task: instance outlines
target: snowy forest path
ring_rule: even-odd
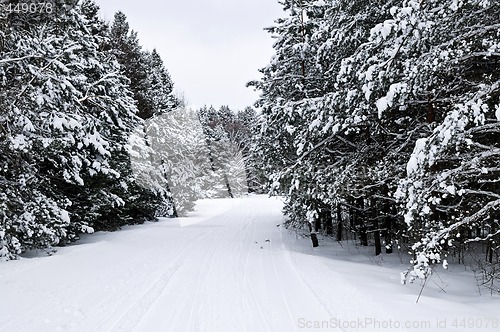
[[[213,213],[177,219],[166,219],[161,222],[129,227],[115,233],[98,233],[83,239],[79,244],[60,249],[58,253],[50,257],[29,259],[5,263],[0,268],[0,294],[14,301],[0,302],[0,331],[253,331],[305,331],[308,323],[329,321],[334,317],[350,317],[362,315],[368,317],[384,317],[384,313],[375,310],[371,300],[359,292],[336,272],[329,269],[314,257],[289,249],[291,235],[282,228],[283,216],[281,210],[282,204],[277,199],[260,196],[252,196],[242,199],[205,201],[206,207]],[[337,287],[321,284],[326,272]],[[315,273],[323,275],[314,280]]]

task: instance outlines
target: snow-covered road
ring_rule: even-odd
[[[291,250],[293,235],[282,229],[281,203],[277,199],[260,196],[253,196],[241,199],[204,201],[200,203],[198,216],[195,212],[190,218],[166,219],[159,222],[130,227],[116,233],[100,233],[88,236],[75,245],[60,249],[54,256],[0,263],[0,331],[176,331],[304,331],[326,321],[330,331],[344,331],[335,319],[362,317],[363,321],[351,321],[348,331],[387,330],[386,327],[366,326],[366,319],[386,323],[394,319],[386,307],[361,291],[332,267],[322,263],[322,258],[306,254],[300,250]],[[401,326],[395,330],[405,330]]]
[[[93,235],[75,246],[61,249],[59,253],[51,257],[9,262],[9,270],[0,273],[2,298],[10,300],[0,302],[0,330],[5,331],[284,331],[293,331],[299,328],[299,319],[324,319],[332,315],[328,307],[321,302],[293,264],[283,242],[281,204],[275,200],[259,196],[246,199],[211,201],[218,206],[218,211],[208,208],[212,216],[201,216],[177,220],[170,220],[129,228],[118,233]]]

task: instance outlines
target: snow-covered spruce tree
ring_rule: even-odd
[[[330,1],[324,15],[318,24],[319,28],[314,40],[317,44],[315,58],[316,66],[322,68],[324,80],[330,84],[321,97],[305,99],[295,106],[303,111],[304,126],[298,132],[295,145],[299,147],[299,162],[295,168],[294,173],[305,177],[310,185],[300,189],[316,199],[314,204],[308,204],[313,208],[309,213],[317,224],[316,228],[326,228],[327,234],[332,232],[331,216],[333,208],[337,211],[344,209],[349,212],[352,230],[358,233],[362,244],[368,245],[367,231],[373,232],[375,240],[376,253],[380,253],[381,245],[379,230],[383,230],[386,236],[386,241],[390,242],[392,229],[391,206],[394,200],[388,199],[388,194],[391,177],[381,175],[374,166],[382,164],[379,169],[386,171],[391,164],[384,162],[385,154],[390,151],[389,146],[395,143],[385,126],[381,124],[377,117],[374,105],[370,99],[365,97],[364,88],[364,80],[358,74],[367,63],[375,58],[376,54],[363,54],[359,51],[367,44],[371,27],[388,16],[384,11],[392,2],[382,1],[368,5],[365,1]],[[353,57],[353,64],[360,69],[349,68],[346,61]],[[337,229],[342,229],[341,220],[337,218]],[[392,178],[392,187],[398,183]],[[337,239],[342,235],[338,230]]]
[[[309,110],[300,106],[304,99],[311,99],[322,95],[328,88],[328,83],[324,78],[322,68],[316,65],[314,57],[318,44],[313,41],[319,28],[319,19],[324,13],[325,6],[324,2],[314,1],[283,1],[284,9],[289,16],[276,20],[276,25],[267,30],[277,39],[274,45],[275,53],[269,65],[261,70],[263,77],[260,81],[250,83],[262,92],[261,97],[257,104],[262,110],[263,119],[259,142],[259,154],[264,162],[264,170],[268,174],[271,185],[271,192],[275,194],[284,194],[287,198],[286,209],[290,224],[299,225],[308,224],[312,220],[306,218],[308,212],[303,210],[310,198],[299,194],[292,194],[293,190],[301,191],[308,182],[301,179],[303,173],[297,169],[300,163],[297,158],[301,153],[301,146],[297,145],[296,138],[304,127],[308,125],[303,118]]]
[[[243,137],[242,124],[238,122],[236,114],[227,106],[222,106],[217,110],[212,107],[205,107],[199,110],[199,118],[206,136],[207,144],[209,148],[209,158],[212,165],[212,169],[222,180],[226,189],[218,195],[224,197],[233,197],[248,193],[248,184],[246,159],[243,153],[242,143]]]
[[[89,37],[85,19],[78,13],[74,11],[55,19],[42,15],[24,15],[13,13],[2,13],[3,44],[1,70],[2,80],[2,154],[3,158],[2,173],[3,182],[2,199],[2,256],[10,258],[28,248],[45,247],[70,240],[79,232],[90,230],[88,221],[70,223],[67,208],[71,208],[71,202],[60,189],[54,187],[54,182],[69,183],[78,183],[82,181],[80,172],[84,161],[91,165],[104,156],[107,151],[99,134],[93,128],[94,122],[90,120],[88,128],[82,126],[83,113],[75,105],[91,87],[92,82],[87,83],[81,72],[89,59],[88,52],[80,59],[84,47],[77,39],[82,35]],[[89,38],[89,53],[96,49],[94,42]],[[104,163],[102,170],[107,172],[108,166]],[[77,90],[86,84],[86,89]]]
[[[394,205],[394,199],[389,200],[387,184],[372,178],[370,172],[374,162],[380,160],[387,147],[378,147],[380,141],[372,137],[374,130],[378,126],[375,105],[366,100],[359,104],[358,100],[364,98],[363,82],[352,73],[346,78],[343,72],[346,68],[344,59],[351,57],[363,43],[367,43],[371,27],[391,14],[383,12],[390,7],[385,1],[372,5],[364,1],[318,1],[314,2],[296,2],[290,4],[302,9],[308,19],[300,20],[306,47],[286,47],[300,40],[293,29],[285,28],[272,30],[279,33],[278,40],[275,44],[276,55],[269,66],[263,69],[264,77],[258,86],[263,92],[261,103],[264,107],[265,122],[263,128],[262,141],[269,141],[268,150],[262,153],[268,156],[270,151],[287,146],[288,153],[276,153],[281,156],[269,164],[279,165],[271,176],[275,185],[281,185],[281,192],[290,197],[286,207],[291,221],[301,223],[307,221],[316,229],[323,228],[329,235],[333,232],[332,209],[347,208],[351,211],[351,216],[357,215],[355,228],[363,238],[362,242],[366,244],[366,207],[375,212],[375,205],[388,212],[382,216],[384,223],[389,223],[390,205]],[[300,82],[295,84],[285,81],[294,64],[306,64],[302,82],[306,82],[307,89],[301,88]],[[380,229],[377,217],[373,216],[371,228]],[[381,203],[367,198],[375,195],[382,198]],[[299,49],[303,51],[298,58],[291,50]],[[361,56],[355,60],[363,65],[366,59]],[[279,159],[283,156],[290,156],[285,164]],[[299,78],[300,74],[291,77]]]
[[[115,57],[120,65],[121,74],[125,75],[129,80],[129,87],[132,92],[139,111],[137,115],[146,120],[158,115],[171,111],[179,105],[179,101],[173,94],[173,82],[160,56],[155,49],[151,52],[143,51],[135,31],[129,31],[129,26],[125,14],[117,12],[109,32],[110,42],[107,46]],[[132,143],[142,145],[148,152],[141,155],[134,149],[134,155],[132,168],[140,173],[132,175],[140,178],[140,183],[148,186],[134,189],[136,194],[129,196],[136,198],[136,204],[150,207],[148,215],[169,216],[174,212],[171,195],[166,188],[160,189],[162,183],[166,185],[166,179],[161,179],[163,165],[159,162],[160,158],[153,157],[156,152],[151,149],[149,139],[146,134],[148,128],[144,126],[143,142],[141,142],[136,131]],[[150,174],[152,181],[146,181],[146,174]]]
[[[233,136],[236,143],[243,155],[245,163],[245,167],[247,179],[247,184],[249,192],[264,193],[266,180],[265,175],[262,171],[262,161],[256,152],[257,144],[257,139],[260,127],[260,119],[259,115],[253,107],[246,107],[244,110],[240,111],[236,114],[236,122]]]
[[[310,125],[302,139],[305,148],[304,153],[313,165],[319,165],[320,171],[313,181],[320,187],[316,190],[326,196],[331,205],[336,205],[336,210],[346,209],[349,213],[353,230],[358,233],[362,244],[368,245],[368,232],[374,236],[376,255],[383,249],[381,236],[385,237],[386,248],[390,252],[392,242],[404,226],[397,214],[395,199],[390,195],[396,190],[399,179],[411,151],[412,137],[426,127],[425,118],[414,111],[398,112],[399,104],[391,101],[391,111],[380,115],[377,108],[377,101],[389,91],[395,96],[392,84],[405,75],[390,60],[398,43],[393,40],[386,43],[373,37],[380,23],[391,19],[390,9],[401,2],[395,1],[380,1],[370,6],[363,1],[333,1],[331,6],[326,12],[325,34],[329,36],[318,49],[317,62],[325,67],[335,84],[334,89],[315,102],[316,111],[310,113],[309,120]],[[311,137],[316,137],[316,144],[307,144]]]
[[[89,173],[90,177],[83,177],[85,185],[77,188],[85,191],[75,196],[75,188],[69,189],[79,202],[73,205],[81,210],[74,212],[75,218],[84,215],[89,210],[95,218],[93,222],[93,227],[99,229],[115,229],[123,225],[153,219],[159,206],[171,205],[166,192],[159,188],[158,184],[146,187],[137,182],[137,177],[131,164],[130,156],[131,148],[144,154],[148,148],[145,141],[132,147],[129,144],[130,138],[142,124],[141,120],[131,113],[137,112],[134,101],[127,85],[128,81],[120,72],[121,68],[117,66],[112,50],[107,49],[109,42],[105,25],[98,18],[98,8],[93,2],[87,1],[82,4],[82,13],[88,18],[92,28],[92,33],[99,45],[98,60],[103,64],[104,70],[108,71],[119,80],[118,84],[110,81],[102,92],[105,96],[93,96],[86,93],[85,97],[90,107],[95,109],[105,123],[101,130],[115,147],[110,153],[109,164],[118,174],[115,178]],[[116,114],[115,117],[106,116],[102,110],[108,107]],[[150,172],[157,173],[160,165],[149,165]],[[110,198],[102,197],[102,193],[110,192]],[[109,199],[117,200],[119,204],[113,202]],[[103,202],[102,207],[95,202]],[[101,101],[101,105],[95,101]],[[129,113],[123,113],[124,109]],[[115,206],[112,210],[109,206]],[[113,104],[108,102],[114,100]]]
[[[145,51],[144,55],[146,62],[146,77],[147,83],[146,98],[150,100],[150,104],[155,115],[156,114],[167,112],[179,106],[179,103],[173,94],[174,85],[170,75],[164,65],[163,61],[157,51],[154,48],[151,53]]]
[[[102,51],[102,45],[106,44],[105,28],[97,16],[97,8],[92,1],[82,1],[78,6],[62,15],[28,15],[12,13],[1,13],[2,46],[0,67],[2,103],[0,145],[2,152],[0,178],[2,193],[0,199],[2,223],[0,229],[0,251],[3,258],[13,258],[25,249],[44,248],[56,244],[63,244],[74,239],[82,232],[91,232],[94,227],[105,229],[114,228],[130,220],[126,198],[135,179],[131,175],[127,147],[128,138],[133,128],[141,123],[135,114],[136,108],[126,84],[126,78],[120,74],[116,61],[109,53]]]
[[[153,163],[162,165],[163,176],[167,179],[168,188],[174,204],[173,211],[176,216],[183,216],[193,208],[196,200],[204,198],[214,197],[223,187],[221,182],[217,181],[215,172],[212,171],[209,156],[209,151],[203,129],[199,120],[197,111],[179,108],[167,113],[158,114],[146,121],[146,132],[150,146],[155,153]]]
[[[110,29],[110,42],[109,47],[121,65],[122,73],[130,80],[129,85],[134,95],[139,111],[138,116],[144,119],[147,119],[158,113],[167,112],[177,107],[180,103],[173,94],[173,82],[161,58],[155,48],[152,52],[143,51],[135,31],[129,31],[129,26],[125,14],[118,12],[114,15],[114,20]]]
[[[134,98],[137,102],[137,107],[139,111],[138,116],[143,119],[147,119],[153,116],[155,109],[154,101],[160,102],[159,98],[151,99],[152,88],[151,84],[158,79],[163,79],[163,73],[159,72],[161,64],[158,61],[158,57],[150,55],[144,52],[139,42],[137,34],[134,30],[130,31],[126,16],[122,11],[115,13],[113,22],[110,28],[110,45],[111,51],[115,56],[119,63],[123,74],[130,80],[129,85]],[[152,80],[148,79],[148,75],[151,71],[155,71],[154,75],[157,75]],[[162,87],[164,89],[172,89],[171,83],[170,86]],[[164,106],[162,102],[158,105]]]
[[[408,83],[404,90],[416,98],[407,104],[426,103],[429,115],[439,121],[430,134],[417,140],[415,148],[407,166],[407,177],[401,183],[398,195],[406,204],[405,220],[416,242],[412,248],[415,257],[414,266],[409,272],[410,278],[426,278],[432,271],[432,266],[441,262],[446,266],[446,255],[452,250],[461,250],[464,244],[479,243],[485,245],[487,250],[486,261],[498,264],[500,189],[500,171],[498,167],[500,159],[500,107],[499,103],[500,71],[498,65],[500,58],[500,27],[498,23],[500,4],[496,1],[434,1],[423,4],[410,2],[411,8],[393,10],[400,16],[408,17],[413,23],[412,34],[415,45],[418,38],[426,49],[408,65]],[[396,18],[395,25],[401,25],[402,20]]]

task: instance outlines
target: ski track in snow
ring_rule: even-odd
[[[361,291],[322,257],[309,254],[293,244],[293,236],[282,228],[281,202],[274,198],[251,196],[247,198],[206,202],[220,206],[210,216],[181,219],[164,219],[160,222],[130,227],[115,233],[98,233],[87,237],[75,245],[60,249],[56,255],[3,263],[0,267],[0,293],[5,300],[0,301],[0,331],[35,332],[52,331],[256,331],[322,331],[327,329],[309,329],[300,326],[299,321],[328,321],[332,318],[353,319],[357,317],[368,317],[385,321],[393,319],[385,306]],[[351,331],[367,330],[361,326],[347,329]],[[343,331],[339,327],[328,330]]]

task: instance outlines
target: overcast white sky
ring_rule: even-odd
[[[136,0],[95,0],[101,8],[102,17],[110,22],[115,12],[121,10],[127,16],[130,27],[138,32],[140,41],[144,48],[150,50],[156,47],[172,77],[177,91],[184,94],[188,102],[195,107],[229,105],[234,111],[253,104],[259,95],[250,88],[245,87],[246,82],[260,77],[258,69],[267,65],[273,53],[271,35],[263,31],[264,27],[272,26],[275,19],[284,15],[277,0]]]

